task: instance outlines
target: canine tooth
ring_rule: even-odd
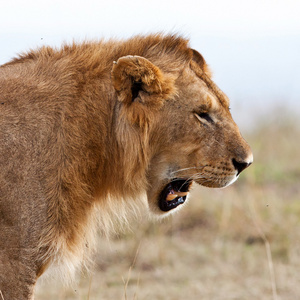
[[[188,194],[188,192],[177,192],[177,195],[181,197],[189,195]]]
[[[176,194],[168,194],[168,196],[166,198],[167,201],[171,201],[178,197],[178,195]]]

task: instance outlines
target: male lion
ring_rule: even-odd
[[[95,228],[99,221],[103,230],[108,232],[115,219],[126,220],[126,213],[139,204],[135,199],[146,199],[141,201],[155,215],[165,216],[183,205],[193,182],[210,187],[224,187],[235,181],[239,175],[253,161],[251,150],[241,135],[229,112],[229,100],[212,81],[209,70],[202,56],[188,46],[188,41],[178,36],[159,35],[137,36],[126,41],[107,41],[66,45],[59,50],[45,47],[21,56],[0,67],[0,232],[0,288],[4,299],[33,299],[34,286],[38,277],[52,264],[66,262],[69,269],[78,266],[93,247]]]

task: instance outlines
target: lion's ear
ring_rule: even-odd
[[[206,76],[207,74],[210,78],[212,74],[210,69],[203,57],[199,52],[193,49],[191,49],[193,54],[192,60],[195,61],[206,74]]]
[[[144,57],[136,56],[125,56],[118,59],[114,64],[112,70],[112,83],[118,95],[118,99],[125,104],[130,105],[138,98],[144,104],[150,104],[151,106],[155,105],[155,102],[161,102],[173,93],[174,93],[174,88],[173,79],[165,76],[160,69]],[[152,97],[142,97],[140,92],[143,92],[144,96],[147,95]],[[147,103],[147,101],[153,103]]]

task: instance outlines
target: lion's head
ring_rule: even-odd
[[[115,62],[112,72],[113,83],[121,103],[120,111],[125,120],[131,124],[137,132],[142,133],[143,137],[135,146],[138,150],[143,152],[140,161],[146,160],[147,172],[147,194],[150,210],[156,214],[163,215],[181,206],[186,200],[193,181],[207,187],[220,188],[228,186],[236,180],[241,172],[252,163],[253,157],[249,146],[241,135],[230,113],[229,100],[225,94],[219,89],[211,79],[210,71],[203,57],[195,50],[189,49],[185,52],[186,56],[181,66],[170,66],[164,61],[156,58],[152,60],[139,56],[125,56],[120,58]]]

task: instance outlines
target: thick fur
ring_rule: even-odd
[[[228,108],[228,99],[211,80],[208,67],[200,54],[189,48],[187,40],[176,36],[158,35],[138,36],[126,41],[88,42],[81,44],[66,45],[60,49],[45,47],[25,54],[0,67],[0,168],[0,287],[5,299],[29,299],[33,297],[33,290],[37,278],[52,264],[60,265],[64,262],[72,272],[87,259],[94,247],[97,228],[106,234],[122,226],[136,210],[149,211],[159,216],[164,214],[158,207],[158,195],[166,184],[175,177],[190,178],[201,184],[213,187],[227,186],[238,175],[231,159],[249,162],[251,152],[231,118]],[[213,119],[213,125],[196,116],[202,112],[209,113]]]

